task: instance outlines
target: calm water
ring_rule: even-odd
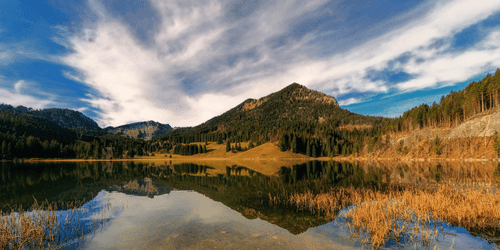
[[[395,180],[408,182],[416,186],[430,186],[442,181],[466,179],[472,180],[490,178],[500,173],[500,167],[489,163],[412,163],[408,164],[380,162],[359,163],[337,162],[311,162],[279,170],[277,175],[267,176],[243,166],[223,166],[219,163],[210,164],[206,162],[202,165],[187,163],[182,164],[133,162],[80,162],[76,163],[2,163],[0,185],[0,209],[7,212],[14,207],[28,208],[36,201],[59,202],[58,219],[62,224],[69,215],[77,218],[66,224],[67,249],[340,249],[363,248],[362,239],[352,237],[346,223],[340,218],[330,221],[321,216],[285,207],[269,206],[269,194],[301,192],[309,190],[315,193],[326,191],[335,186],[362,186],[370,188],[382,189]],[[448,226],[443,228],[438,242],[433,243],[441,249],[498,249],[499,237],[486,237],[480,232],[469,232],[463,228]],[[422,248],[422,245],[402,245],[389,241],[384,248]],[[78,224],[84,237],[79,237],[69,229]],[[66,211],[68,202],[84,204],[75,209]]]

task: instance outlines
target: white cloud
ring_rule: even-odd
[[[76,82],[85,83],[85,81],[81,78],[83,77],[77,76],[67,71],[64,71],[62,72],[64,77],[71,80]]]
[[[21,105],[27,107],[31,107],[35,109],[42,109],[54,104],[55,104],[53,98],[47,99],[43,99],[32,96],[19,93],[16,88],[16,92],[12,92],[8,90],[0,88],[0,97],[1,103],[9,104],[15,107]],[[17,82],[16,85],[17,87]]]
[[[81,112],[82,113],[88,110],[88,108],[86,107],[80,107],[82,108],[77,108],[74,110]]]
[[[294,81],[334,96],[357,92],[387,92],[392,86],[404,91],[433,86],[439,82],[451,83],[462,81],[483,72],[486,65],[499,67],[498,33],[493,34],[476,48],[467,51],[448,53],[444,51],[446,45],[436,50],[428,47],[438,39],[449,38],[467,26],[479,22],[500,9],[499,1],[469,1],[463,0],[440,2],[429,12],[404,26],[384,34],[348,51],[328,57],[319,58],[306,52],[310,41],[321,35],[320,30],[305,36],[300,40],[284,40],[280,46],[272,48],[272,40],[291,33],[290,24],[306,13],[322,5],[326,1],[283,1],[267,2],[248,17],[227,21],[226,14],[227,4],[220,1],[201,2],[191,1],[168,1],[152,0],[152,4],[160,14],[161,21],[151,42],[147,47],[136,39],[126,25],[111,18],[96,0],[90,0],[89,5],[100,18],[95,26],[87,29],[77,36],[70,37],[68,43],[74,52],[64,57],[62,61],[78,70],[80,76],[64,73],[67,78],[85,83],[99,94],[83,99],[102,111],[98,123],[102,126],[117,126],[131,121],[154,120],[177,126],[194,126],[233,107],[248,98],[259,98],[279,90]],[[365,77],[369,70],[381,70],[387,67],[389,62],[404,53],[409,53],[414,57],[408,64],[395,64],[392,68],[417,76],[412,80],[393,86],[382,80],[372,81]],[[180,74],[201,74],[201,82],[194,81],[191,86],[181,84]],[[225,63],[228,58],[234,55],[241,56],[231,65]],[[362,100],[352,98],[342,101],[350,104]],[[425,62],[417,62],[414,58],[421,58]],[[252,56],[243,56],[250,51]]]
[[[85,30],[80,35],[69,39],[73,53],[62,58],[63,62],[77,69],[82,77],[76,77],[69,73],[63,73],[67,78],[83,82],[98,92],[99,96],[81,99],[102,110],[98,123],[102,126],[117,126],[128,122],[152,119],[174,125],[187,126],[196,125],[230,108],[247,98],[247,92],[260,95],[269,94],[268,89],[253,86],[235,95],[232,91],[219,86],[239,80],[248,81],[249,77],[259,75],[256,70],[271,65],[268,61],[273,52],[267,48],[261,47],[261,43],[286,31],[287,21],[321,3],[321,1],[304,3],[297,1],[283,5],[276,3],[270,4],[269,9],[250,20],[230,22],[222,21],[222,3],[212,1],[207,4],[182,1],[178,3],[173,2],[153,1],[163,18],[153,46],[147,48],[140,44],[124,24],[109,18],[96,0],[88,2],[101,18],[94,28]],[[210,93],[203,95],[187,95],[188,90],[180,86],[178,72],[205,72],[204,84],[206,89],[223,89],[219,94]],[[215,62],[233,53],[237,54],[252,48],[257,48],[257,53],[261,54],[258,60],[246,59],[240,60],[235,68],[228,68]],[[237,32],[243,42],[235,46],[225,47],[228,38],[224,36],[230,29],[239,29],[248,24],[253,27]],[[268,68],[265,73],[271,74],[274,69]],[[268,20],[260,19],[265,16],[269,16]]]
[[[363,99],[359,98],[349,98],[347,99],[338,101],[338,104],[341,106],[343,106],[351,104],[360,102]]]
[[[24,84],[25,86],[26,82],[22,80],[20,80],[14,84],[14,88],[17,94],[20,94],[21,92],[21,90]]]
[[[390,84],[379,80],[374,82],[365,78],[369,70],[381,70],[387,67],[389,62],[402,54],[410,52],[417,57],[425,60],[425,63],[418,63],[414,60],[405,66],[395,64],[394,69],[417,75],[415,79],[396,85],[398,89],[405,91],[431,87],[443,82],[455,83],[466,80],[485,71],[485,66],[500,67],[497,34],[493,34],[476,49],[445,54],[441,54],[447,47],[446,45],[439,49],[425,49],[435,41],[442,38],[449,38],[463,29],[484,19],[500,10],[500,1],[486,1],[479,5],[474,1],[464,1],[450,1],[436,5],[428,14],[415,20],[401,28],[385,34],[351,50],[334,56],[327,60],[304,61],[290,66],[284,71],[268,78],[275,79],[288,79],[288,76],[294,76],[303,81],[298,82],[319,90],[327,90],[327,94],[336,96],[354,92],[388,92]]]

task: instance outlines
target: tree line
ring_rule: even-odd
[[[497,69],[494,75],[489,74],[481,80],[471,82],[465,89],[458,91],[452,91],[445,96],[441,97],[439,104],[435,102],[431,105],[424,104],[415,107],[407,111],[400,117],[389,122],[387,126],[389,131],[397,132],[398,131],[410,131],[417,129],[428,127],[445,126],[451,127],[459,125],[460,123],[485,111],[499,107],[500,99],[499,93],[500,91],[500,69]]]

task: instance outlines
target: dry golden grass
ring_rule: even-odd
[[[172,155],[172,158],[164,156],[166,154],[155,154],[155,156],[147,156],[134,158],[134,160],[146,160],[150,162],[155,162],[158,166],[171,161],[175,164],[184,163],[192,163],[209,166],[216,168],[210,170],[210,174],[226,174],[226,166],[231,166],[236,165],[245,167],[266,175],[273,175],[277,173],[282,166],[288,167],[308,161],[310,158],[306,156],[289,152],[291,151],[281,152],[276,143],[269,142],[243,152],[226,152],[226,144],[218,144],[214,142],[210,142],[206,147],[209,152],[190,156]],[[240,147],[244,148],[248,146],[249,142],[242,142]],[[203,143],[192,143],[197,144],[205,145]]]
[[[147,156],[137,157],[133,159],[143,159],[154,160],[158,159],[187,160],[201,160],[205,159],[222,160],[232,159],[233,160],[257,160],[270,159],[274,160],[283,159],[308,159],[308,157],[303,155],[293,153],[289,151],[281,152],[276,142],[269,142],[245,151],[233,153],[232,151],[226,152],[226,144],[218,144],[214,142],[210,142],[207,146],[207,153],[198,154],[189,156],[176,155],[172,154],[173,158],[165,157],[165,154],[155,153],[155,156]],[[248,147],[249,142],[241,142],[241,147],[244,148]],[[206,143],[192,143],[190,144],[203,145]],[[171,155],[167,153],[166,155]]]
[[[30,212],[26,212],[21,209],[16,212],[12,211],[8,214],[1,214],[0,221],[0,249],[9,249],[40,248],[58,249],[60,245],[56,243],[55,239],[58,233],[58,225],[56,213],[54,211],[52,206],[48,206],[35,204],[32,208]]]
[[[296,154],[289,151],[284,152],[279,149],[277,141],[274,143],[268,142],[252,149],[237,154],[232,157],[233,160],[296,160],[294,159],[301,160],[305,160],[310,158],[300,154]]]
[[[0,249],[59,249],[63,247],[70,238],[80,238],[85,236],[80,223],[80,215],[76,209],[81,207],[82,202],[60,202],[50,204],[44,201],[40,206],[35,199],[35,203],[28,212],[20,208],[17,211],[14,209],[7,213],[2,212],[0,215]],[[69,210],[67,216],[63,221],[59,221],[55,210],[60,207],[64,207]],[[97,223],[103,223],[103,220],[99,221],[92,220],[94,228]]]
[[[423,244],[429,244],[432,238],[438,236],[435,228],[431,228],[431,218],[435,222],[444,222],[470,229],[500,232],[500,191],[489,183],[463,182],[461,183],[442,183],[433,191],[417,189],[407,186],[400,186],[385,192],[364,188],[343,188],[333,189],[328,192],[315,195],[310,192],[302,193],[294,193],[290,195],[274,196],[269,195],[271,205],[277,205],[282,204],[295,206],[299,210],[307,210],[313,213],[322,214],[332,219],[339,211],[352,205],[350,209],[341,216],[348,220],[348,226],[355,235],[366,233],[367,237],[363,242],[369,242],[374,248],[378,248],[390,238],[397,240],[403,235],[409,235],[409,240],[420,238]]]

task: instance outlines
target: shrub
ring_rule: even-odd
[[[431,147],[431,152],[436,154],[439,155],[441,154],[441,149],[440,151],[441,146],[441,142],[438,136],[436,134],[436,137]]]

